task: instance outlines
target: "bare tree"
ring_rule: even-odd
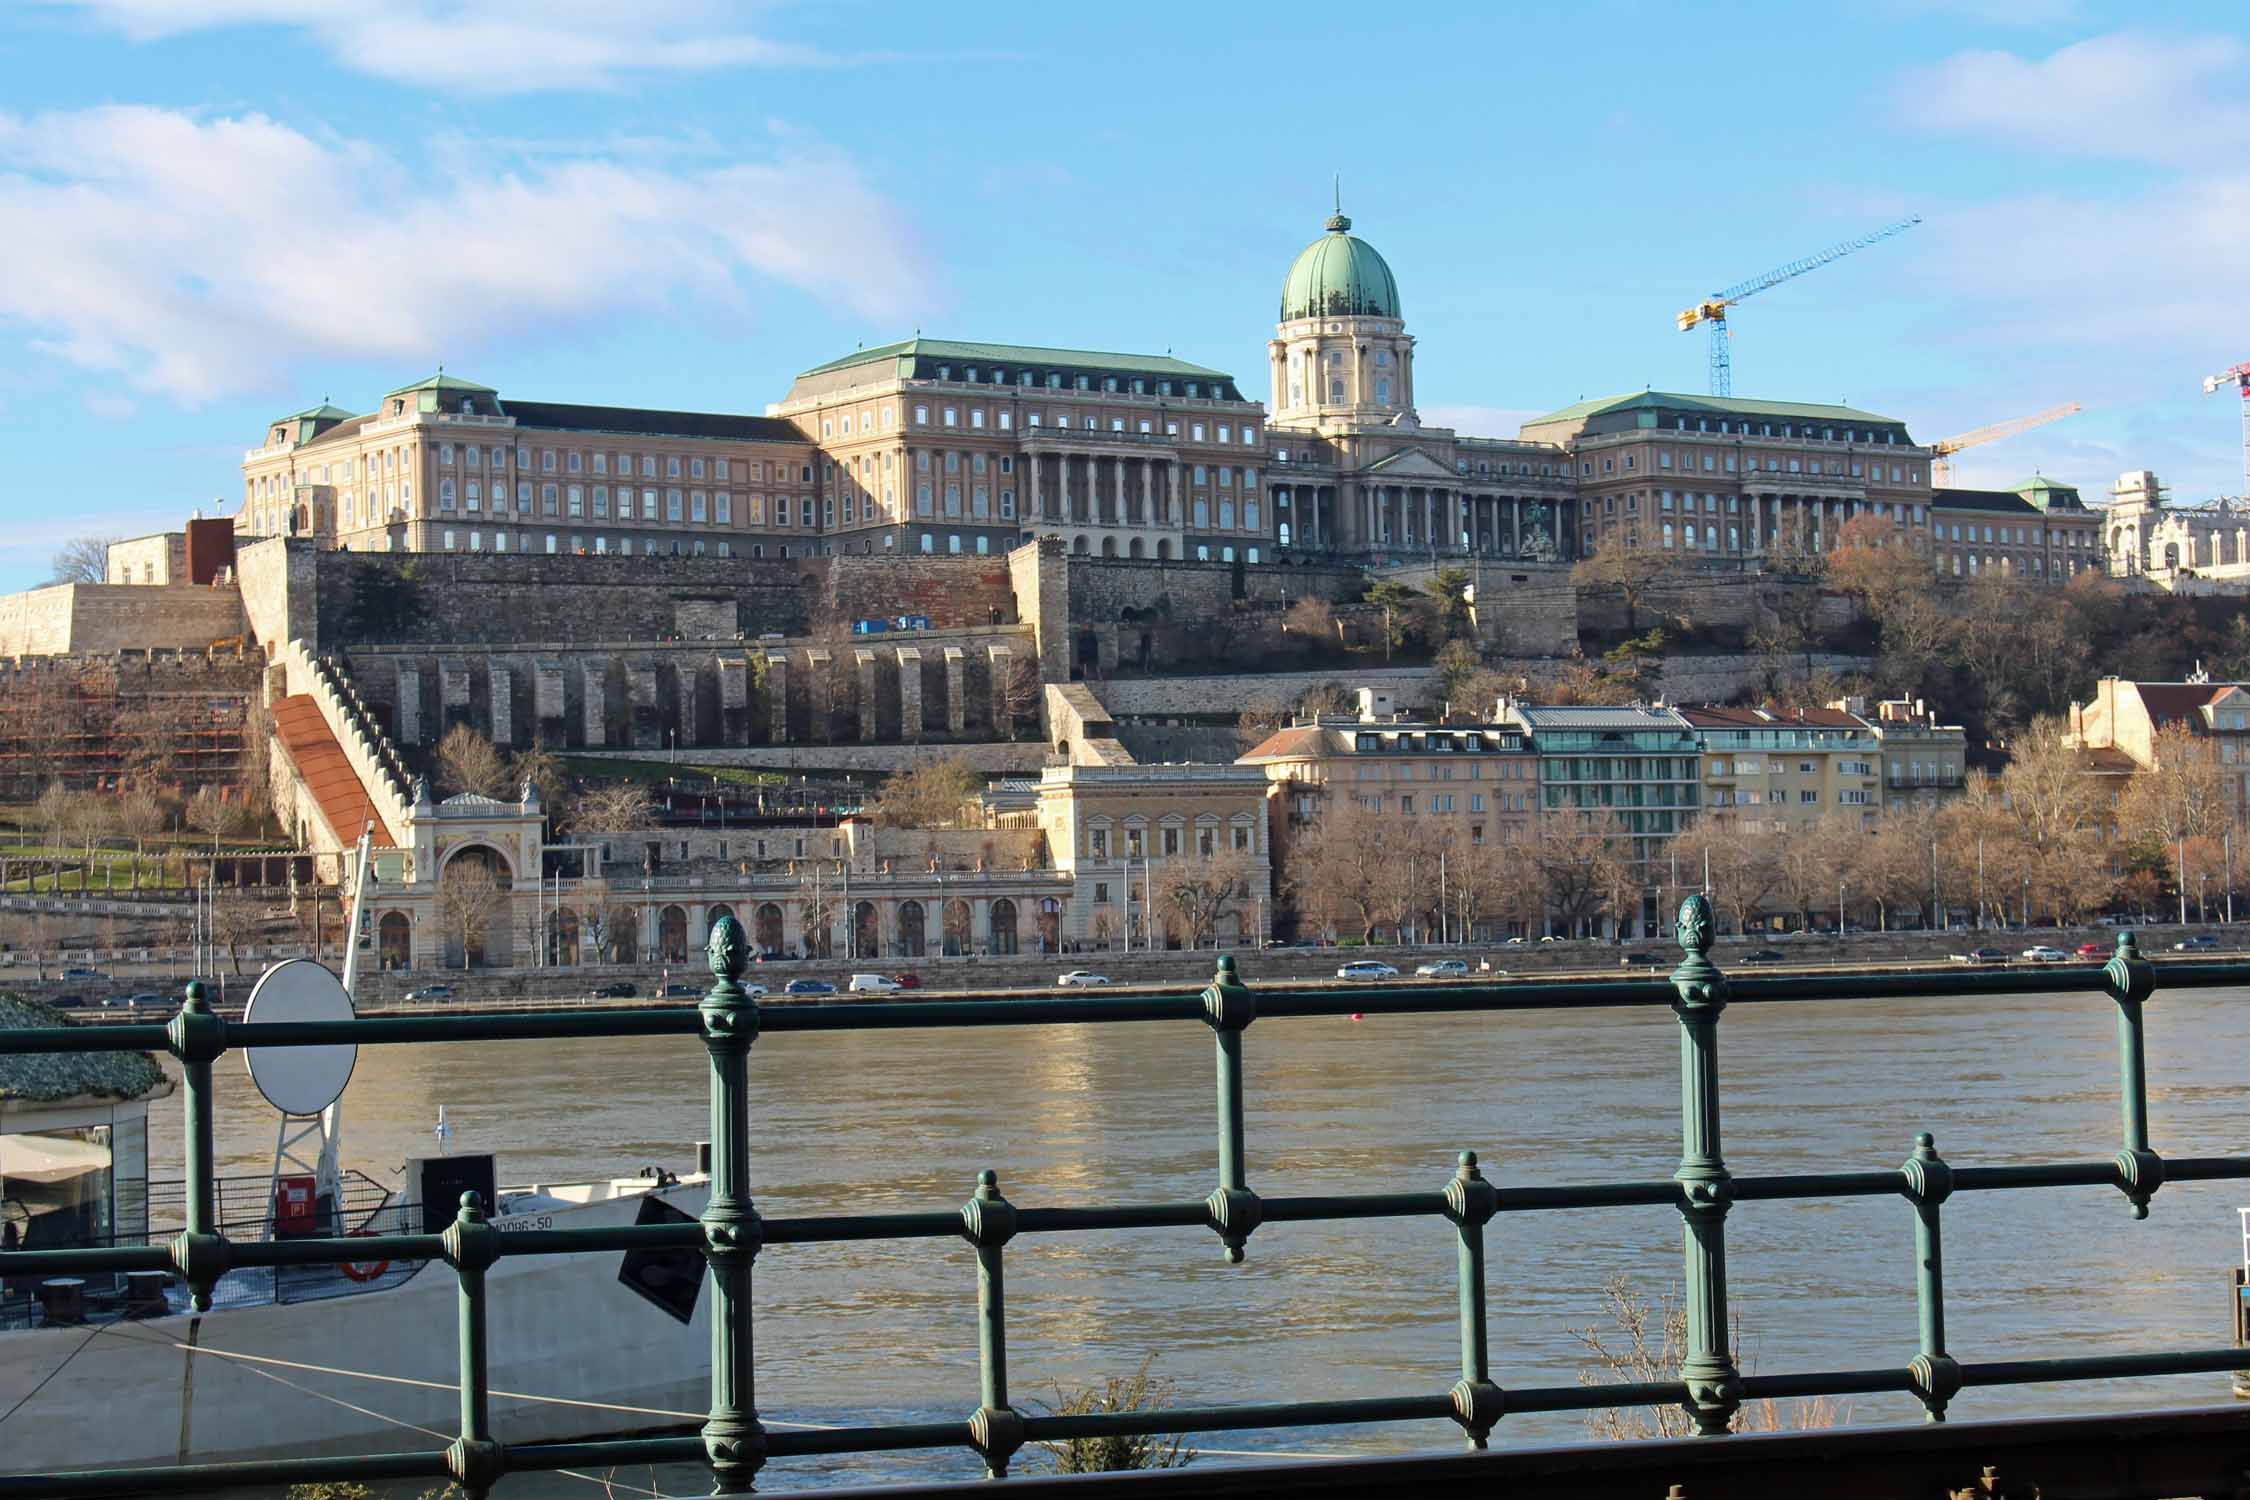
[[[654,801],[646,787],[636,782],[614,782],[587,790],[578,797],[572,815],[572,826],[579,833],[613,833],[649,828],[655,817]]]
[[[117,538],[93,535],[69,539],[52,555],[50,584],[98,584],[106,582],[108,567],[108,548]]]
[[[208,785],[199,789],[187,803],[186,818],[189,825],[202,833],[215,845],[237,834],[245,822],[244,809],[240,802],[227,798],[221,788]]]
[[[892,773],[883,781],[869,810],[877,825],[890,828],[947,828],[961,825],[965,810],[983,788],[983,777],[963,755],[951,755],[938,758],[926,759]]]
[[[471,949],[480,945],[497,920],[505,916],[506,895],[492,866],[472,854],[454,858],[446,867],[440,880],[438,896],[439,917],[449,935],[458,934],[463,946],[463,969],[468,969]]]
[[[1582,589],[1613,589],[1620,595],[1627,613],[1626,632],[1630,636],[1639,633],[1638,616],[1653,589],[1672,572],[1672,560],[1659,550],[1640,542],[1634,534],[1606,539],[1593,554],[1577,562],[1572,569],[1572,582]]]
[[[1250,895],[1250,865],[1241,854],[1224,849],[1207,858],[1184,856],[1159,862],[1155,876],[1155,898],[1159,908],[1176,921],[1187,948],[1200,948],[1211,940],[1224,916]]]
[[[211,892],[210,915],[210,934],[215,943],[225,948],[235,976],[243,974],[240,948],[256,940],[263,926],[262,913],[258,905],[247,892],[231,886],[215,886]]]
[[[1535,855],[1550,910],[1566,933],[1572,933],[1603,915],[1612,913],[1617,894],[1627,883],[1620,846],[1626,837],[1613,815],[1559,810],[1547,813],[1540,826]]]
[[[1019,652],[1012,655],[1001,684],[1001,699],[1009,718],[1010,739],[1022,739],[1027,728],[1038,730],[1044,701],[1044,683],[1036,656]]]
[[[1404,881],[1404,850],[1398,822],[1332,784],[1322,810],[1292,842],[1284,868],[1284,890],[1301,920],[1311,920],[1322,928],[1355,931],[1362,942],[1371,941],[1387,907],[1390,889]]]
[[[511,791],[509,761],[490,741],[467,724],[456,724],[445,733],[436,749],[435,761],[440,788],[446,795],[466,793],[504,799]]]
[[[2197,737],[2185,724],[2175,723],[2160,727],[2152,737],[2150,765],[2129,777],[2119,800],[2118,820],[2126,836],[2162,846],[2166,855],[2180,854],[2182,867],[2178,872],[2180,921],[2185,922],[2189,877],[2184,865],[2184,844],[2189,840],[2216,833],[2228,819],[2228,777],[2217,760],[2214,745]]]

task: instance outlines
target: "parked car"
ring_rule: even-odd
[[[62,970],[59,977],[65,981],[103,980],[111,977],[99,969],[88,967],[70,967]]]
[[[1741,962],[1748,964],[1764,964],[1786,962],[1789,956],[1773,948],[1762,948],[1743,955]]]
[[[2174,951],[2209,951],[2218,949],[2220,944],[2217,938],[2208,934],[2196,934],[2183,938],[2172,945]]]
[[[658,993],[658,998],[699,998],[702,992],[696,985],[681,983],[673,983],[662,986]]]
[[[1348,980],[1359,980],[1398,977],[1400,971],[1390,964],[1372,960],[1361,960],[1344,964],[1336,970],[1336,978]]]
[[[2074,951],[2076,956],[2082,959],[2106,958],[2113,950],[2100,943],[2088,941],[2080,944]]]
[[[835,987],[831,984],[817,979],[801,978],[790,981],[785,987],[783,993],[789,995],[814,995],[835,993]]]
[[[1623,955],[1620,960],[1621,965],[1628,966],[1642,965],[1653,966],[1661,964],[1664,960],[1662,955],[1656,952],[1644,950]]]
[[[1980,947],[1965,953],[1958,953],[1951,955],[1952,962],[1976,965],[2005,965],[2009,960],[2009,956],[2003,949]]]
[[[922,987],[922,980],[917,972],[908,971],[895,974],[892,977],[901,989],[916,989]]]
[[[104,1008],[133,1008],[152,1007],[161,1008],[169,1006],[172,1002],[164,995],[152,992],[141,992],[128,995],[105,997],[101,1003]]]
[[[2025,961],[2039,963],[2052,963],[2067,962],[2071,955],[2059,948],[2045,945],[2035,945],[2021,950],[2019,957]]]
[[[617,981],[597,986],[590,993],[593,998],[635,998],[638,993],[635,984],[629,981]]]
[[[1107,985],[1112,982],[1108,976],[1094,971],[1081,969],[1068,972],[1058,976],[1057,985],[1065,987],[1073,987]]]
[[[1443,959],[1426,962],[1416,967],[1415,973],[1417,977],[1433,978],[1442,977],[1466,977],[1470,971],[1466,961],[1454,959]]]
[[[870,973],[855,973],[850,977],[847,987],[848,991],[856,993],[864,992],[883,993],[894,992],[904,988],[896,979],[884,974]]]
[[[426,1002],[444,1000],[453,998],[454,992],[450,986],[440,984],[420,987],[407,992],[403,998],[408,1002]]]
[[[742,982],[738,986],[744,995],[753,999],[766,997],[768,993],[767,988],[761,984]]]
[[[1522,946],[1526,944],[1526,939],[1521,936],[1512,936],[1504,941],[1503,946]]]

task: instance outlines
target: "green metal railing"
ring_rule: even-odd
[[[0,1476],[0,1496],[123,1495],[332,1480],[449,1479],[481,1498],[504,1473],[632,1463],[707,1462],[718,1494],[747,1493],[768,1458],[958,1447],[973,1449],[997,1478],[1025,1442],[1079,1437],[1449,1420],[1479,1449],[1506,1413],[1681,1404],[1701,1434],[1723,1434],[1743,1401],[1907,1391],[1938,1421],[1965,1387],[2250,1369],[2250,1350],[2237,1347],[1986,1362],[1958,1361],[1946,1346],[1941,1209],[1956,1194],[2064,1186],[2113,1185],[2141,1219],[2164,1181],[2250,1179],[2250,1157],[2163,1158],[2150,1147],[2142,1028],[2157,973],[2125,932],[2109,964],[1904,974],[1731,977],[1711,964],[1709,905],[1696,894],[1679,911],[1683,960],[1668,979],[1591,983],[1423,984],[1251,992],[1225,957],[1201,994],[959,1000],[759,1007],[738,985],[749,950],[734,918],[715,924],[708,951],[715,982],[698,1008],[362,1019],[336,1023],[225,1023],[195,984],[169,1024],[0,1030],[0,1054],[166,1049],[182,1064],[186,1121],[187,1228],[166,1246],[0,1253],[0,1275],[166,1270],[184,1278],[199,1309],[231,1269],[389,1259],[446,1261],[459,1279],[459,1437],[442,1451]],[[241,1243],[216,1232],[212,1062],[232,1047],[692,1035],[702,1039],[710,1064],[711,1180],[700,1222],[500,1233],[472,1193],[443,1234]],[[1018,1208],[988,1169],[960,1210],[764,1219],[750,1195],[749,1055],[761,1032],[864,1030],[1200,1020],[1217,1036],[1217,1186],[1200,1202]],[[1442,1218],[1457,1238],[1460,1370],[1452,1385],[1371,1398],[1274,1402],[1080,1415],[1025,1415],[1009,1403],[1004,1250],[1016,1236],[1140,1228],[1198,1228],[1215,1232],[1232,1262],[1263,1223]],[[1259,1019],[1382,1013],[1456,1013],[1669,1004],[1680,1022],[1682,1156],[1668,1180],[1496,1188],[1467,1150],[1450,1180],[1429,1190],[1300,1197],[1263,1197],[1249,1186],[1244,1135],[1244,1033]],[[1924,1133],[1896,1170],[1734,1177],[1722,1157],[1717,1036],[1727,1004],[2071,991],[2105,992],[2117,1007],[2124,1139],[2114,1159],[1955,1169]],[[712,1291],[710,1409],[700,1434],[507,1445],[490,1422],[485,1274],[502,1256],[687,1248],[706,1257]],[[961,1419],[768,1433],[754,1407],[752,1269],[764,1247],[876,1240],[967,1240],[977,1261],[980,1378],[977,1408]],[[1676,1380],[1503,1390],[1491,1374],[1484,1232],[1496,1215],[1621,1206],[1670,1207],[1682,1217],[1687,1350]],[[1726,1217],[1737,1202],[1901,1196],[1913,1210],[1920,1348],[1904,1365],[1745,1376],[1727,1345]],[[2196,987],[2250,985],[2250,964],[2167,965],[2166,983]]]

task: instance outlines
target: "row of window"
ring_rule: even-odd
[[[1750,454],[1742,456],[1740,470],[1751,473],[1800,474],[1867,479],[1877,483],[1885,481],[1886,464],[1868,464],[1859,459],[1804,459],[1788,456]],[[1723,454],[1701,453],[1700,469],[1702,473],[1737,472],[1737,455],[1732,450]],[[1916,465],[1889,464],[1887,468],[1889,483],[1922,483],[1922,470]],[[1671,449],[1658,449],[1659,471],[1674,471],[1674,455]],[[1617,458],[1609,454],[1599,460],[1603,475],[1619,472]],[[1696,470],[1696,453],[1680,454],[1679,470]],[[1632,473],[1638,468],[1635,454],[1623,454],[1623,472]],[[1591,476],[1594,472],[1593,458],[1581,458],[1581,476]]]
[[[766,479],[767,460],[738,460],[717,456],[615,452],[613,469],[609,450],[536,450],[538,472],[630,476],[647,478],[729,479],[739,477],[755,482]],[[497,471],[508,467],[510,449],[504,446],[481,447],[462,444],[458,450],[458,467],[485,468],[486,464]],[[535,449],[520,444],[512,450],[517,470],[528,471],[534,466]],[[457,466],[457,448],[451,441],[437,444],[438,463],[443,468]],[[785,481],[790,464],[776,459],[771,462],[772,478]],[[810,464],[800,464],[802,483],[812,480]]]
[[[1248,853],[1253,849],[1253,829],[1247,824],[1236,824],[1224,830],[1214,826],[1195,828],[1192,846],[1200,858],[1212,858],[1223,845],[1235,852]],[[1183,836],[1189,831],[1181,827],[1166,826],[1158,828],[1157,855],[1148,855],[1144,829],[1133,827],[1124,828],[1121,852],[1124,858],[1177,857],[1188,843]],[[1087,858],[1103,861],[1111,856],[1110,828],[1091,827],[1086,830]]]
[[[1008,369],[963,365],[958,376],[952,364],[938,364],[934,378],[940,381],[960,380],[969,384],[1016,385],[1023,388],[1071,389],[1084,392],[1098,389],[1104,393],[1169,396],[1181,394],[1190,399],[1227,399],[1223,387],[1214,382],[1157,379],[1047,370],[1016,369],[1012,383]]]
[[[635,538],[628,536],[613,539],[605,535],[560,534],[523,531],[469,529],[464,533],[448,527],[440,532],[441,551],[462,551],[464,536],[467,551],[542,553],[549,555],[635,555]],[[708,545],[704,539],[640,539],[640,556],[715,556],[727,559],[735,555],[730,541],[721,538]],[[751,556],[765,556],[761,545],[752,547]],[[789,554],[785,545],[779,554],[785,559]]]

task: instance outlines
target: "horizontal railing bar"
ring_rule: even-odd
[[[776,1218],[758,1220],[761,1240],[766,1245],[835,1243],[874,1240],[954,1237],[963,1234],[964,1224],[959,1211],[945,1212],[905,1212],[889,1214]]]
[[[2069,1357],[2014,1361],[1962,1362],[1959,1369],[1964,1386],[1996,1385],[2223,1372],[2250,1370],[2250,1345],[2226,1348],[2137,1354]]]
[[[1784,1200],[1832,1197],[1877,1196],[1902,1192],[1906,1184],[1904,1174],[1896,1170],[1881,1171],[1795,1174],[1732,1178],[1727,1186],[1728,1196],[1739,1201]]]
[[[2164,1176],[2169,1182],[2228,1180],[2250,1175],[2250,1157],[2164,1157]]]
[[[1952,1175],[1954,1191],[1976,1191],[2065,1186],[2113,1186],[2119,1181],[2116,1165],[2108,1160],[2090,1162],[2056,1163],[1984,1167],[1955,1167]]]
[[[708,1457],[699,1432],[579,1441],[508,1445],[505,1450],[508,1469],[523,1471],[551,1471],[567,1468],[604,1468],[632,1464],[688,1463],[702,1464]]]
[[[1175,1407],[1131,1412],[1025,1416],[1024,1429],[1028,1440],[1141,1435],[1335,1425],[1450,1418],[1455,1410],[1449,1393],[1430,1395],[1376,1397],[1307,1402],[1255,1403],[1216,1407]]]
[[[971,1436],[967,1421],[957,1421],[768,1432],[765,1441],[769,1457],[784,1457],[970,1446]]]
[[[1204,1201],[1190,1203],[1133,1205],[1110,1208],[1084,1207],[1018,1208],[1016,1219],[1017,1233],[1098,1231],[1103,1230],[1179,1227],[1208,1227],[1210,1214]]]
[[[1261,1198],[1261,1216],[1265,1223],[1330,1221],[1445,1214],[1448,1206],[1442,1192],[1320,1196]]]
[[[340,1022],[223,1022],[227,1047],[407,1043],[438,1040],[537,1040],[644,1035],[698,1035],[703,1025],[698,1008],[684,1005],[583,1011],[459,1012],[428,1016],[373,1016]],[[1204,1019],[1204,1001],[1200,990],[1085,998],[987,990],[937,1001],[758,1005],[761,1033]],[[1632,980],[1484,981],[1452,985],[1359,983],[1321,988],[1264,987],[1257,992],[1258,1015],[1275,1018],[1672,1005],[1678,996],[1668,976],[1653,974]],[[1963,997],[1990,994],[2106,991],[2108,981],[2101,966],[2073,964],[1794,976],[1729,972],[1726,982],[1730,1002],[1758,1002]],[[164,1024],[137,1024],[0,1029],[0,1054],[167,1050],[170,1036]],[[2168,961],[2152,963],[2159,989],[2250,986],[2250,964]]]
[[[1678,1381],[1600,1383],[1572,1386],[1513,1388],[1504,1390],[1504,1407],[1507,1412],[1548,1412],[1579,1411],[1668,1404],[1683,1401],[1688,1393],[1685,1383]]]
[[[1675,1206],[1680,1200],[1680,1186],[1669,1178],[1655,1181],[1525,1187],[1499,1185],[1497,1209],[1502,1213],[1627,1206]]]
[[[1911,1370],[1903,1367],[1844,1371],[1785,1373],[1770,1375],[1746,1375],[1740,1378],[1745,1399],[1786,1399],[1841,1395],[1876,1394],[1899,1391],[1911,1391],[1916,1387]]]

